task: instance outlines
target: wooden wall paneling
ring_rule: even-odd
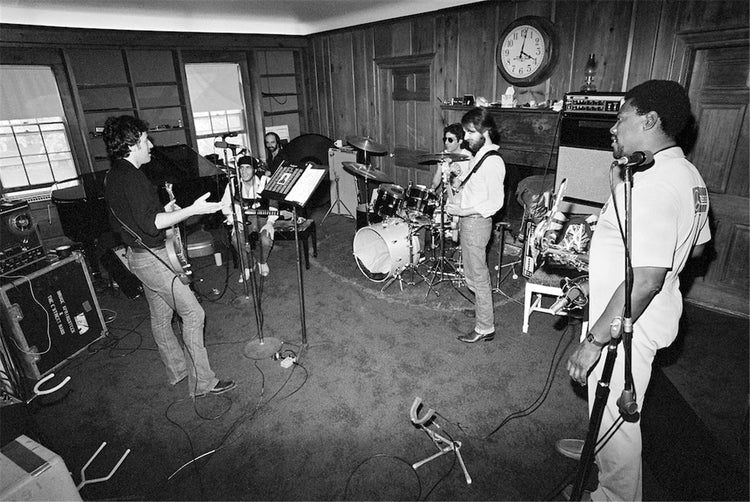
[[[674,63],[674,56],[677,40],[676,35],[679,15],[680,4],[666,0],[660,0],[661,6],[658,33],[655,46],[651,76],[652,79],[667,79],[672,72],[672,67]]]
[[[331,81],[334,129],[339,137],[354,134],[359,134],[359,124],[355,102],[355,96],[357,92],[354,68],[355,57],[353,53],[352,36],[351,32],[338,32],[330,35],[329,39],[330,43],[329,47],[330,55]]]
[[[409,20],[391,22],[389,24],[392,43],[390,56],[406,56],[414,54],[412,43],[412,22]]]
[[[461,11],[459,15],[459,38],[458,95],[472,94],[476,97],[482,96],[491,100],[496,69],[494,63],[494,52],[497,33],[495,16],[493,14],[494,3],[482,3],[474,10]]]
[[[306,104],[309,99],[305,82],[306,69],[304,53],[307,51],[293,50],[294,66],[294,71],[296,76],[295,81],[295,86],[298,97],[298,117],[300,128],[300,134],[307,134],[310,130],[308,116],[308,107]]]
[[[750,9],[750,3],[744,0],[715,0],[711,1],[701,0],[666,0],[670,3],[674,3],[677,10],[677,30],[681,32],[695,30],[706,31],[718,29],[740,27],[747,26]]]
[[[356,112],[356,119],[355,123],[365,136],[374,136],[372,124],[370,120],[371,115],[369,103],[371,99],[372,87],[369,80],[369,76],[372,72],[372,56],[367,53],[364,30],[357,30],[352,33],[352,55],[354,91],[354,100],[352,104],[353,108]],[[351,131],[351,135],[355,133],[356,129]]]
[[[389,57],[393,55],[392,45],[393,45],[391,33],[391,23],[381,24],[375,25],[373,28],[374,47],[375,49],[374,58]]]
[[[626,49],[629,35],[632,1],[620,2],[598,1],[579,10],[580,19],[576,33],[576,46],[573,61],[573,80],[572,87],[579,90],[584,81],[584,76],[583,72],[590,53],[595,53],[598,65],[598,69],[594,81],[598,91],[609,92],[620,91],[627,53]]]
[[[633,5],[634,14],[631,18],[631,27],[633,34],[629,67],[627,68],[626,83],[620,90],[623,92],[647,80],[651,79],[654,72],[655,57],[662,5],[662,1],[655,1],[643,2],[635,1]]]
[[[317,117],[316,123],[318,127],[318,131],[330,137],[335,137],[335,132],[330,119],[331,115],[331,97],[332,89],[330,83],[330,70],[328,50],[328,37],[320,37],[313,41],[314,66],[315,80],[316,87],[312,91],[315,106],[312,115]]]
[[[294,48],[303,48],[307,46],[307,38],[303,36],[213,33],[140,31],[50,27],[19,25],[0,23],[0,42],[28,46],[46,46],[60,48],[91,46],[125,47],[150,49],[158,47],[170,49],[183,48],[225,50],[229,49],[244,50],[255,47]]]
[[[435,52],[435,30],[436,18],[432,16],[421,16],[413,18],[412,24],[412,38],[411,45],[413,54],[430,53]]]
[[[573,59],[576,49],[575,35],[578,25],[578,10],[586,5],[576,0],[557,2],[556,6],[554,23],[557,29],[560,52],[557,67],[549,78],[549,94],[547,98],[551,101],[563,99],[565,93],[579,90],[581,83],[572,82],[576,72],[573,66]]]
[[[367,117],[368,130],[373,136],[382,137],[380,129],[379,114],[380,103],[378,98],[377,89],[377,72],[375,60],[375,46],[374,31],[371,29],[366,29],[363,34],[364,42],[364,52],[363,59],[365,63],[366,75],[363,85],[367,90],[367,108],[368,112]]]

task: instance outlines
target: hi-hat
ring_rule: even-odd
[[[382,144],[374,142],[371,138],[367,137],[357,136],[347,136],[346,139],[348,143],[355,147],[368,152],[374,153],[378,153],[382,154],[387,152],[386,146]]]
[[[450,160],[454,162],[458,162],[463,161],[470,160],[470,156],[464,154],[444,152],[439,152],[435,153],[425,154],[419,156],[420,159],[419,164],[431,164],[441,162],[446,160]]]
[[[392,181],[384,172],[379,170],[370,168],[364,164],[348,161],[344,161],[342,164],[345,171],[355,176],[361,177],[367,180],[373,180],[382,183],[391,183]]]

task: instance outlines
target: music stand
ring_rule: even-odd
[[[282,163],[273,174],[262,193],[267,198],[287,203],[292,205],[296,253],[298,288],[302,342],[302,348],[306,347],[307,343],[302,262],[300,251],[299,226],[297,208],[304,208],[315,190],[323,179],[326,170],[317,168],[312,162],[308,162],[304,167]],[[262,328],[259,324],[259,334],[257,340],[252,340],[246,344],[243,352],[246,357],[253,359],[260,359],[271,356],[280,349],[282,342],[274,337],[263,338]],[[302,356],[300,352],[298,359]]]

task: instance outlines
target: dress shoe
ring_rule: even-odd
[[[584,446],[584,440],[576,439],[561,439],[556,442],[555,447],[558,452],[564,456],[578,461],[580,460],[582,451]]]
[[[467,343],[473,343],[481,341],[493,341],[495,334],[495,330],[487,334],[480,334],[473,330],[471,332],[465,335],[460,335],[456,338],[460,341]]]

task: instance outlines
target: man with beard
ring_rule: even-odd
[[[284,160],[282,153],[282,149],[281,140],[277,133],[273,132],[267,132],[264,138],[266,151],[266,161],[267,169],[272,175]]]
[[[487,258],[486,248],[492,233],[492,216],[504,205],[504,180],[506,171],[504,162],[498,152],[499,133],[492,117],[487,108],[474,108],[465,114],[461,119],[466,147],[472,154],[468,172],[460,176],[456,195],[450,196],[445,208],[447,213],[459,216],[459,235],[466,285],[475,295],[475,328],[467,334],[458,335],[458,340],[467,343],[493,340],[495,334],[493,302]]]
[[[625,94],[615,125],[610,129],[614,157],[618,159],[640,152],[653,152],[653,163],[633,169],[631,258],[633,269],[631,312],[633,327],[631,364],[636,403],[641,412],[656,351],[670,345],[676,337],[683,308],[678,276],[689,257],[700,255],[704,244],[711,238],[707,223],[708,192],[699,172],[686,158],[676,139],[689,122],[691,111],[688,95],[681,85],[673,81],[651,80],[638,85]],[[588,384],[589,412],[594,403],[597,383],[601,378],[605,360],[600,351],[610,343],[612,326],[616,328],[621,323],[625,301],[624,266],[626,252],[620,230],[625,218],[624,184],[620,183],[602,210],[590,245],[590,332],[569,358],[567,368],[572,379],[582,385]],[[642,500],[641,430],[638,421],[622,421],[617,403],[624,387],[624,350],[620,343],[609,386],[610,390],[600,428],[600,437],[613,429],[610,439],[597,447],[596,463],[599,469],[598,488],[590,494],[593,500]],[[573,458],[580,457],[583,440],[560,440],[557,446],[560,452]]]

